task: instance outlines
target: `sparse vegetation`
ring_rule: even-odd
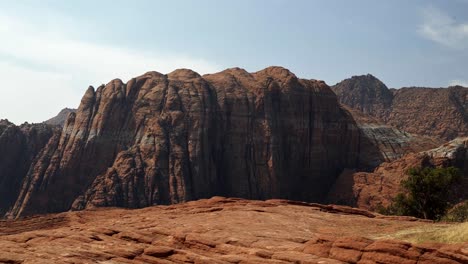
[[[380,213],[395,215],[404,215],[413,216],[426,219],[439,220],[444,216],[451,205],[447,193],[451,187],[461,179],[459,170],[455,167],[441,168],[435,168],[426,167],[422,168],[412,168],[408,170],[408,178],[400,183],[405,192],[397,195],[392,203],[389,207],[380,209]]]
[[[465,202],[456,205],[448,211],[444,217],[442,217],[441,221],[452,222],[467,222],[468,220],[468,201],[463,201]]]
[[[424,225],[420,227],[403,230],[394,234],[378,237],[375,238],[379,239],[398,239],[413,243],[437,242],[444,243],[461,243],[468,242],[468,222],[463,223],[451,224]]]

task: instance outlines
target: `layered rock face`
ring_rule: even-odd
[[[70,113],[75,113],[77,109],[68,108],[64,108],[56,116],[45,121],[44,122],[45,124],[59,126],[63,127],[64,124],[67,118]]]
[[[416,167],[446,167],[453,166],[460,169],[463,177],[461,183],[451,190],[447,190],[447,195],[451,195],[451,200],[455,203],[468,199],[468,166],[468,138],[458,138],[439,147],[426,151],[408,154],[403,157],[392,162],[387,162],[383,163],[372,172],[356,172],[353,170],[345,170],[340,176],[331,190],[328,196],[328,202],[333,203],[345,204],[367,209],[374,210],[382,206],[388,206],[396,195],[402,191],[400,187],[400,182],[407,177],[406,173],[409,168]]]
[[[33,163],[25,177],[19,194],[9,216],[14,217],[40,213],[104,206],[142,207],[157,204],[168,204],[218,195],[262,199],[275,197],[309,201],[321,201],[343,168],[357,166],[360,135],[354,122],[348,113],[339,106],[335,95],[324,82],[299,79],[285,68],[271,67],[253,74],[237,68],[210,75],[201,76],[191,70],[178,70],[166,75],[155,72],[149,72],[126,83],[116,79],[97,89],[89,87],[76,113],[69,114],[60,136],[52,137]]]
[[[53,136],[60,132],[46,125],[38,124],[25,124],[17,126],[5,120],[0,120],[0,192],[1,196],[0,203],[0,214],[4,214],[14,203],[21,187],[21,183],[35,157],[39,154]]]
[[[407,132],[421,135],[436,136],[445,140],[451,140],[457,137],[468,136],[468,88],[458,86],[446,88],[422,88],[416,87],[396,89],[389,89],[380,81],[376,78],[370,75],[363,76],[355,76],[339,83],[331,87],[337,95],[341,103],[359,111],[377,118],[386,124]]]
[[[343,107],[350,112],[358,127],[360,133],[359,156],[360,164],[357,169],[361,171],[372,171],[383,162],[390,162],[398,159],[409,153],[419,152],[437,147],[444,143],[442,139],[426,136],[417,135],[406,132],[385,124],[378,119],[363,113],[361,111],[345,106]]]

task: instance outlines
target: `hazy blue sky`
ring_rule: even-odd
[[[378,77],[390,87],[415,86],[439,87],[454,84],[468,85],[468,0],[410,1],[341,0],[303,1],[285,0],[187,1],[136,1],[101,0],[97,1],[10,1],[0,0],[0,118],[7,118],[16,123],[42,121],[54,115],[63,107],[77,107],[81,97],[88,85],[99,85],[115,78],[128,79],[150,70],[167,73],[177,68],[191,68],[203,74],[237,66],[254,72],[271,65],[278,65],[288,68],[302,78],[322,79],[331,85],[350,76],[370,73]]]

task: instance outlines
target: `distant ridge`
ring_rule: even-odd
[[[66,119],[70,113],[74,113],[78,110],[76,109],[68,108],[64,108],[56,116],[45,121],[44,122],[45,124],[62,126],[62,128],[64,124]]]
[[[411,133],[429,136],[435,136],[445,140],[451,140],[457,137],[461,137],[468,136],[468,88],[458,86],[454,86],[446,88],[436,88],[414,87],[395,89],[388,89],[385,84],[370,74],[359,76],[354,76],[339,83],[331,87],[338,97],[340,103],[366,114],[379,119],[386,124]]]

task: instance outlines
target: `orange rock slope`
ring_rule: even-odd
[[[159,206],[130,210],[110,208],[32,217],[15,221],[0,222],[0,263],[105,263],[109,264],[128,263],[314,263],[468,263],[468,243],[452,244],[428,243],[415,245],[405,242],[385,238],[394,233],[418,227],[430,227],[436,224],[419,221],[413,218],[386,217],[363,210],[340,206],[312,204],[282,200],[253,201],[216,197],[209,199],[168,206]],[[442,227],[448,224],[437,224]]]

